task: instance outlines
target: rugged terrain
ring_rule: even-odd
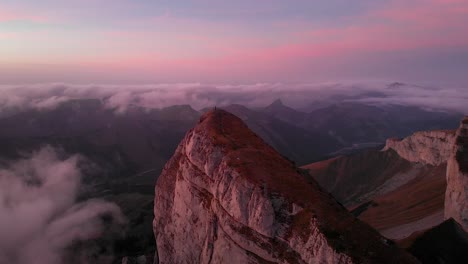
[[[416,263],[415,259],[395,246],[367,225],[355,218],[312,180],[308,183],[293,163],[285,159],[255,134],[236,116],[221,110],[215,110],[207,113],[201,118],[197,126],[188,133],[178,147],[174,155],[166,165],[156,185],[154,229],[157,247],[157,256],[159,263],[364,263]]]
[[[187,105],[179,105],[158,109],[152,109],[129,105],[125,110],[109,107],[105,98],[69,100],[47,109],[23,109],[0,116],[0,165],[22,158],[24,153],[30,153],[48,145],[61,150],[65,153],[83,155],[90,163],[83,168],[85,186],[79,196],[84,199],[98,197],[117,203],[123,210],[129,221],[126,239],[116,242],[118,256],[129,256],[128,261],[134,257],[151,254],[154,250],[154,242],[152,228],[152,208],[155,181],[159,175],[166,161],[170,158],[186,131],[195,125],[203,111],[198,111]],[[372,142],[377,138],[371,137],[367,140],[350,135],[349,140],[342,140],[341,132],[356,128],[353,124],[368,120],[366,129],[378,128],[383,134],[393,136],[406,135],[418,129],[439,128],[450,128],[456,113],[443,113],[413,108],[405,115],[412,116],[417,115],[419,122],[406,122],[403,130],[397,128],[397,113],[407,108],[395,106],[389,109],[362,106],[357,107],[338,104],[326,110],[317,109],[311,112],[302,112],[284,105],[278,100],[266,108],[249,108],[239,105],[230,105],[223,107],[239,116],[253,131],[282,155],[300,165],[335,155],[334,152],[353,151],[370,146],[358,142]],[[368,118],[375,115],[373,111],[389,117],[385,120],[391,126],[382,126],[379,118]],[[381,178],[377,177],[375,182],[368,186],[362,185],[362,194],[380,184]],[[336,188],[343,188],[343,198],[349,194],[344,180]],[[360,204],[359,193],[350,199]],[[389,154],[387,163],[390,167],[392,158]],[[384,144],[383,139],[376,144]],[[369,136],[377,133],[370,132]]]
[[[458,130],[442,130],[417,132],[403,139],[389,139],[382,151],[373,150],[347,156],[338,157],[304,166],[313,178],[315,179],[358,217],[380,231],[384,236],[395,239],[402,239],[416,232],[429,229],[452,217],[463,226],[466,218],[466,198],[467,178],[462,169],[466,161],[466,117]]]
[[[383,151],[371,150],[361,153],[339,157],[321,162],[314,163],[304,167],[312,178],[317,180],[325,189],[329,191],[356,216],[368,223],[389,238],[398,239],[409,235],[416,230],[428,228],[443,221],[443,213],[446,184],[445,176],[446,164],[435,166],[425,164],[413,163],[400,157],[394,150]]]

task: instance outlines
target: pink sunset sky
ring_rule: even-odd
[[[221,83],[290,82],[313,82],[372,79],[396,80],[429,83],[463,85],[468,83],[468,0],[375,0],[285,1],[281,0],[235,1],[196,0],[179,1],[123,0],[1,0],[0,5],[0,83],[30,83],[53,82],[96,83],[211,82]]]

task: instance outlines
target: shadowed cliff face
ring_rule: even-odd
[[[431,264],[444,263],[450,264],[463,263],[468,263],[468,253],[466,249],[468,248],[468,235],[458,223],[452,219],[449,219],[441,224],[426,231],[421,234],[417,234],[417,236],[412,243],[408,250],[423,263]]]
[[[447,189],[445,199],[445,219],[453,218],[461,225],[464,230],[468,232],[468,152],[468,117],[465,117],[456,133],[455,144],[450,158],[447,165]]]
[[[189,131],[164,169],[156,185],[154,229],[159,263],[415,263],[415,259],[396,248],[374,230],[352,216],[314,181],[308,183],[291,162],[286,160],[246,127],[240,119],[224,111],[216,110],[205,114],[194,129]]]

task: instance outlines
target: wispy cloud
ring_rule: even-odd
[[[72,156],[65,159],[60,159],[56,151],[49,147],[45,147],[26,158],[4,164],[0,168],[0,263],[26,264],[30,263],[47,264],[57,264],[69,262],[63,259],[67,253],[68,248],[76,242],[99,238],[103,233],[105,229],[109,229],[112,224],[124,224],[124,218],[119,208],[114,204],[98,200],[90,200],[82,202],[76,201],[80,186],[81,174],[79,167],[80,156]],[[111,223],[103,223],[102,216],[112,217]],[[75,257],[80,256],[79,252],[75,252]]]
[[[351,4],[340,1],[296,1],[292,4],[281,1],[270,1],[270,8],[253,1],[237,1],[233,3],[210,1],[190,1],[186,4],[142,2],[122,0],[112,6],[110,1],[69,1],[66,5],[59,3],[53,6],[48,2],[42,6],[32,2],[15,7],[22,12],[3,11],[0,15],[0,20],[28,19],[32,21],[51,20],[56,21],[33,34],[30,26],[22,31],[1,33],[0,38],[10,40],[12,44],[0,44],[0,53],[4,49],[4,55],[0,60],[8,63],[0,71],[17,82],[27,79],[37,82],[45,81],[82,82],[122,82],[130,79],[157,82],[170,82],[199,81],[208,82],[309,81],[340,80],[348,78],[370,78],[374,77],[395,78],[418,82],[428,78],[454,83],[468,82],[463,74],[466,70],[468,6],[466,1],[452,0],[415,0],[361,1]],[[8,70],[16,67],[19,62],[30,65],[33,70]],[[441,56],[452,56],[458,59],[445,60],[444,65],[439,64]],[[69,65],[59,69],[44,64]],[[380,68],[377,74],[375,64]],[[398,72],[394,69],[405,69]]]
[[[39,15],[27,12],[16,11],[12,10],[4,9],[0,11],[0,23],[4,22],[19,21],[25,21],[35,23],[44,23],[49,21],[51,19],[48,17],[43,15]]]

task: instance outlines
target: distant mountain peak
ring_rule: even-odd
[[[281,99],[277,99],[269,105],[264,108],[263,109],[264,112],[271,114],[277,118],[284,121],[289,121],[293,120],[296,122],[300,122],[304,117],[304,113],[301,112],[295,109],[285,105]]]
[[[389,89],[396,89],[404,86],[407,84],[400,82],[392,82],[394,83],[390,83],[387,87]]]
[[[281,99],[279,98],[275,100],[275,102],[274,100],[270,106],[277,107],[283,107],[285,106]]]

